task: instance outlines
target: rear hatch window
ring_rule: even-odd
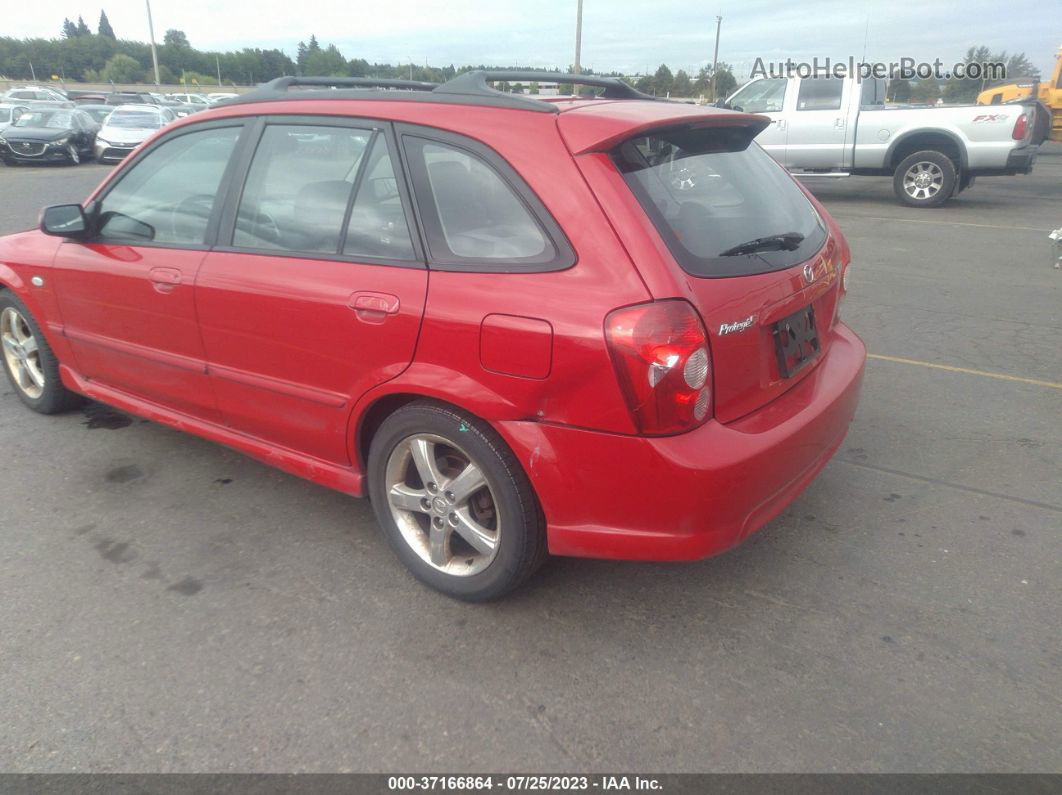
[[[750,140],[759,127],[743,126],[656,130],[627,140],[611,154],[629,187],[660,233],[678,266],[695,278],[689,279],[690,297],[703,318],[710,339],[713,364],[715,418],[723,422],[736,420],[766,405],[804,379],[829,351],[839,289],[838,250],[816,208],[782,167]]]
[[[793,180],[750,138],[749,129],[741,127],[663,129],[625,142],[612,154],[616,164],[682,269],[695,277],[712,278],[758,274],[784,269],[809,259],[825,243],[826,231],[821,218]]]

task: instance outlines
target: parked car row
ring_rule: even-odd
[[[24,106],[0,104],[0,158],[7,165],[65,162],[76,165],[87,159],[95,158],[100,162],[118,162],[153,133],[177,119],[178,115],[172,108],[150,104],[129,104],[114,106],[103,104],[86,104],[68,108],[37,105]]]
[[[203,110],[222,100],[238,96],[231,92],[216,92],[207,95],[183,92],[167,94],[147,91],[115,91],[71,90],[65,91],[49,86],[21,86],[9,90],[0,96],[0,102],[24,106],[79,107],[86,104],[115,106],[129,104],[152,105],[170,108],[178,118]]]

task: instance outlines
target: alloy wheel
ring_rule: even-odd
[[[29,398],[35,400],[42,396],[45,384],[45,378],[40,357],[39,345],[24,317],[15,308],[7,307],[0,314],[0,342],[7,367],[13,378],[16,386]]]
[[[420,558],[435,569],[454,576],[472,576],[485,570],[496,557],[501,531],[501,520],[494,495],[481,468],[465,451],[449,440],[433,434],[415,434],[400,441],[390,453],[385,471],[385,485],[390,511],[403,539]]]
[[[920,161],[911,165],[904,176],[903,183],[904,191],[913,199],[924,201],[932,198],[940,191],[944,181],[944,173],[938,164],[928,161]]]

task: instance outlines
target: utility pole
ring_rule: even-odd
[[[719,41],[722,17],[717,15],[717,27],[715,43],[711,81],[712,100],[714,103],[717,99],[716,94],[716,78],[718,59]]]
[[[577,12],[576,33],[575,48],[574,73],[578,76],[581,72],[581,38],[582,26],[583,0],[577,0]]]
[[[150,0],[145,0],[147,9],[150,39],[154,73],[154,80],[156,87],[160,87],[160,80],[156,46],[154,37],[152,16],[151,13]]]
[[[222,84],[219,57],[216,53],[215,59],[216,61],[218,84],[219,90]]]

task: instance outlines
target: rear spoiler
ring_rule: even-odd
[[[619,102],[603,102],[599,105],[590,105],[560,113],[557,127],[573,155],[609,151],[622,142],[654,130],[682,128],[689,129],[720,127],[743,127],[748,129],[750,141],[771,123],[767,116],[730,111],[712,107],[705,107],[675,103]]]

